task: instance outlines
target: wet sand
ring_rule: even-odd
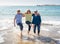
[[[58,44],[56,43],[57,41],[58,40],[54,40],[58,38],[59,40],[60,36],[60,35],[56,33],[58,35],[54,35],[54,33],[52,32],[41,30],[40,36],[35,35],[35,37],[32,31],[30,32],[29,37],[26,30],[23,31],[23,34],[21,39],[20,31],[16,32],[18,31],[12,31],[15,29],[11,30],[5,30],[0,32],[5,32],[7,33],[2,36],[3,38],[4,36],[4,42],[0,43],[1,44]]]
[[[19,28],[14,28],[13,23],[12,22],[13,22],[13,20],[11,22],[10,19],[9,20],[6,20],[7,19],[3,20],[3,21],[1,20],[2,21],[2,25],[3,23],[6,25],[3,25],[2,27],[0,27],[0,35],[1,36],[0,39],[3,38],[2,40],[0,40],[0,44],[60,44],[60,33],[57,32],[60,31],[60,25],[59,26],[56,26],[56,25],[44,24],[41,26],[43,29],[41,29],[41,32],[39,37],[37,36],[37,34],[34,36],[34,34],[33,31],[32,31],[33,29],[32,28],[29,35],[29,37],[27,33],[27,29],[26,28],[27,28],[27,25],[24,24],[24,27],[25,29],[23,31],[22,39],[20,35],[20,31]],[[1,41],[3,41],[1,42]],[[9,22],[8,22],[9,21]],[[6,23],[6,24],[5,23]],[[46,28],[46,29],[45,29]]]

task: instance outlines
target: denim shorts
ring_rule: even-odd
[[[19,26],[21,31],[23,30],[23,24],[21,23],[16,24]]]

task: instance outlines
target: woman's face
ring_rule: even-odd
[[[30,14],[29,10],[28,13],[29,14]]]
[[[26,12],[29,14],[32,12],[29,10]]]

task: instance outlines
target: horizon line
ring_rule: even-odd
[[[59,5],[60,7],[60,4],[38,4],[36,5],[0,5],[1,6],[58,6]]]

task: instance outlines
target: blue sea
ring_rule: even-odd
[[[25,13],[29,9],[32,11],[32,14],[35,10],[38,10],[39,13],[40,13],[42,20],[42,22],[45,22],[46,21],[46,23],[49,23],[49,22],[53,24],[54,23],[55,25],[57,21],[57,25],[59,23],[60,20],[60,6],[0,6],[0,19],[6,19],[6,18],[9,19],[9,18],[14,18],[15,15],[16,15],[16,11],[19,9],[20,9],[22,13]],[[50,21],[48,22],[48,21]],[[53,23],[52,22],[53,22]]]

